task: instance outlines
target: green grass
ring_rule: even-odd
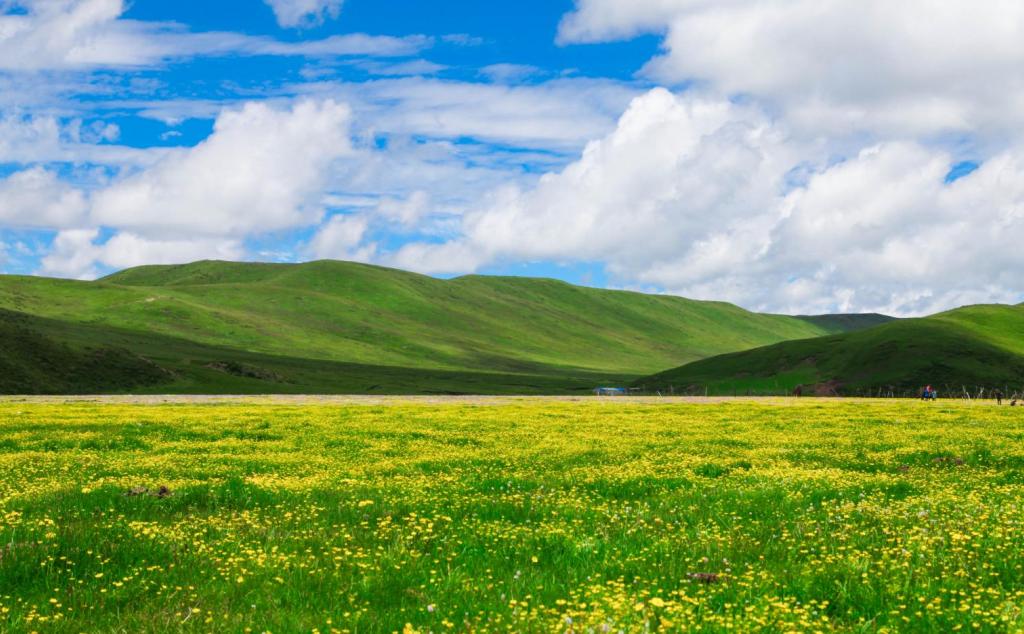
[[[895,318],[875,313],[865,314],[836,314],[809,316],[798,316],[798,318],[821,328],[831,334],[835,334],[863,330],[894,321]]]
[[[11,378],[0,388],[44,392],[330,392],[566,393],[609,382],[621,383],[657,370],[717,354],[826,333],[829,329],[791,317],[755,314],[727,304],[579,287],[553,280],[470,276],[447,281],[368,265],[325,261],[299,265],[213,262],[133,268],[96,282],[0,276],[0,308],[18,314],[30,336],[67,351],[69,357],[102,351],[156,366],[164,372],[135,382],[116,372],[76,383],[69,371],[62,382],[35,381],[48,367],[21,350],[5,346]]]
[[[11,399],[0,402],[0,630],[11,634],[101,632],[295,632],[494,631],[660,631],[1009,632],[1024,628],[1024,505],[1024,410],[952,403],[801,400],[696,404],[596,400],[565,402],[522,400],[470,404],[233,402],[148,405],[63,401],[47,403]]]
[[[928,383],[937,386],[944,394],[961,393],[965,387],[973,394],[980,388],[1001,389],[1008,395],[1024,389],[1024,306],[979,305],[962,308],[926,318],[901,320],[865,330],[807,340],[790,341],[751,350],[709,358],[636,381],[653,389],[668,389],[716,394],[771,394],[790,393],[798,384],[807,387],[807,393],[813,392],[812,386],[829,383],[840,393],[857,394],[885,393],[912,394]]]

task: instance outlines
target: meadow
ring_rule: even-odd
[[[527,399],[440,401],[297,401],[253,400],[145,402],[0,400],[0,632],[436,632],[841,631],[1001,632],[1024,630],[1024,409],[955,402],[801,400],[697,402]]]

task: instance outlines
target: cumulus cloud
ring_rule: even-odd
[[[55,237],[49,253],[41,262],[40,274],[81,279],[94,279],[100,275],[100,265],[119,269],[148,264],[181,264],[203,259],[239,260],[243,258],[245,252],[240,240],[211,238],[171,240],[150,239],[130,233],[119,233],[104,242],[99,242],[100,233],[98,229],[61,230]]]
[[[94,279],[99,276],[96,264],[99,250],[93,242],[99,235],[99,229],[76,229],[59,231],[54,239],[49,252],[42,260],[40,270],[41,274],[80,279]]]
[[[832,135],[853,127],[893,135],[987,131],[994,136],[1020,125],[1024,91],[1024,4],[1010,0],[979,3],[969,0],[921,0],[912,2],[825,0],[793,0],[785,2],[762,2],[758,0],[637,0],[625,3],[614,0],[577,0],[577,8],[562,21],[559,38],[564,42],[586,42],[625,38],[644,32],[664,33],[664,53],[648,63],[646,75],[665,82],[703,81],[728,94],[747,94],[770,100],[784,109],[791,121]]]
[[[0,117],[0,162],[14,163],[50,160],[62,152],[60,126],[55,117],[33,117],[9,115]]]
[[[36,167],[23,171],[14,173],[0,181],[0,225],[8,227],[25,228],[67,228],[81,225],[86,219],[87,205],[85,196],[79,191],[62,182],[54,173],[40,167]]]
[[[779,146],[764,118],[755,111],[720,100],[697,98],[680,99],[660,88],[634,101],[610,135],[587,146],[580,159],[559,173],[546,174],[533,189],[505,188],[494,192],[487,203],[465,215],[462,228],[466,243],[484,259],[515,258],[534,260],[604,260],[623,268],[676,254],[681,242],[706,226],[740,218],[773,192],[778,174],[765,166],[773,160],[765,156],[765,146]],[[685,214],[671,213],[673,205],[685,198],[691,210]],[[466,261],[463,255],[452,262]]]
[[[322,200],[327,169],[334,160],[352,153],[349,134],[350,111],[346,105],[329,100],[321,101],[305,100],[288,109],[277,109],[262,103],[249,103],[240,109],[226,111],[217,118],[212,135],[198,146],[172,153],[152,167],[113,184],[93,197],[92,220],[98,224],[127,229],[147,235],[168,234],[179,236],[245,234],[317,223],[323,213]]]
[[[425,191],[419,190],[414,192],[404,199],[386,198],[378,203],[377,210],[378,214],[387,219],[396,222],[405,227],[412,227],[417,225],[428,212],[431,204],[430,195]]]
[[[362,215],[334,215],[319,228],[307,247],[309,255],[318,259],[332,259],[362,261],[370,261],[375,254],[376,248],[374,244],[362,244],[369,227],[369,220]]]
[[[264,0],[271,7],[280,26],[288,28],[295,27],[308,27],[322,24],[326,18],[336,19],[340,14],[343,0]]]
[[[394,262],[429,272],[460,272],[498,261],[602,261],[621,282],[708,299],[728,299],[757,309],[787,311],[880,310],[897,314],[921,314],[969,301],[1018,299],[1020,286],[1011,273],[1024,265],[1017,238],[1024,233],[1024,174],[1020,151],[1006,151],[967,176],[947,184],[952,155],[917,143],[887,143],[867,148],[847,161],[830,164],[827,152],[793,142],[784,124],[752,106],[691,94],[680,96],[658,89],[636,100],[610,135],[589,145],[578,160],[559,173],[548,174],[532,189],[509,188],[495,192],[489,202],[464,215],[459,238],[440,244],[409,244],[394,255]],[[790,183],[793,168],[800,166],[811,174],[802,185]]]
[[[84,278],[94,277],[105,267],[121,268],[149,263],[179,263],[205,258],[236,259],[245,258],[244,238],[298,226],[317,225],[324,213],[327,179],[332,162],[353,154],[349,130],[350,108],[331,100],[303,100],[286,107],[273,107],[264,103],[249,103],[238,109],[226,110],[217,118],[212,135],[197,146],[166,153],[155,163],[88,194],[64,184],[55,174],[38,167],[18,173],[0,182],[0,225],[61,228],[42,263],[41,273]],[[321,230],[320,244],[324,250],[343,244],[341,226],[329,224]],[[108,240],[98,227],[114,230]]]

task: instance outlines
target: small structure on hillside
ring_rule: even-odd
[[[626,388],[610,387],[599,387],[594,389],[594,394],[598,396],[626,396],[630,393]]]

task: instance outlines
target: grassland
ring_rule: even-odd
[[[928,384],[938,386],[945,394],[960,393],[965,388],[974,395],[982,388],[999,389],[1008,395],[1024,391],[1024,306],[980,305],[961,308],[925,318],[901,320],[864,330],[805,340],[791,341],[706,359],[636,381],[653,389],[672,388],[714,394],[772,394],[789,393],[798,385],[804,385],[811,394],[815,385],[824,385],[826,390],[855,395],[891,391],[908,396]]]
[[[801,401],[792,400],[707,403],[522,400],[446,403],[387,401],[375,404],[253,401],[151,404],[0,401],[0,632],[110,632],[675,631],[1004,632],[1024,629],[1024,410],[955,402]]]
[[[728,304],[578,287],[555,280],[472,276],[446,280],[361,264],[326,261],[299,265],[214,262],[132,268],[94,283],[0,275],[0,349],[7,362],[0,375],[0,393],[89,393],[567,393],[584,391],[603,383],[618,383],[708,356],[833,332],[834,323],[823,325],[792,317],[756,314]],[[91,373],[79,371],[97,357],[107,358],[109,371]],[[46,355],[29,354],[32,349],[46,349]]]

